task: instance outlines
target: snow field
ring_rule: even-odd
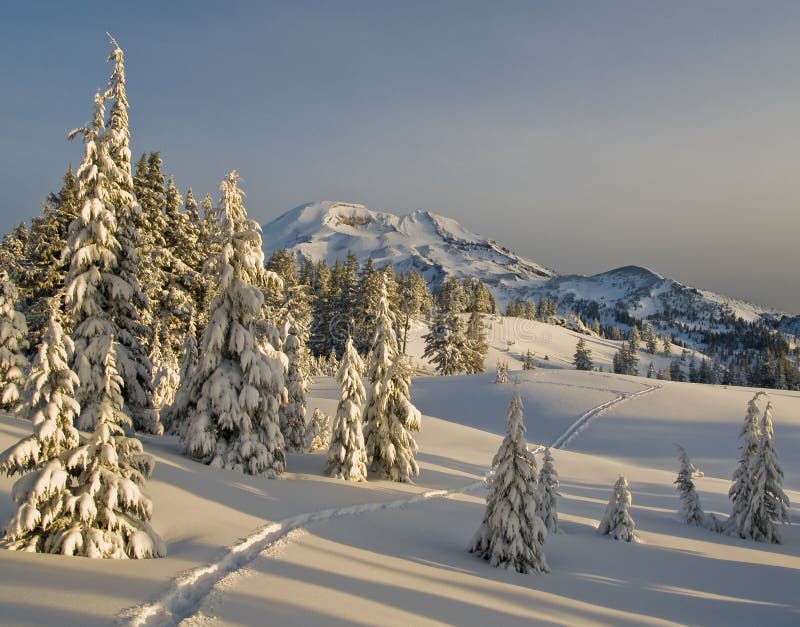
[[[663,620],[712,624],[796,623],[794,582],[800,569],[800,536],[795,525],[784,529],[785,545],[767,546],[719,535],[677,523],[678,499],[672,485],[677,470],[673,442],[681,442],[706,476],[696,481],[705,510],[727,513],[729,478],[737,459],[736,437],[751,390],[669,383],[661,389],[616,403],[615,399],[647,390],[655,381],[609,374],[540,368],[532,372],[512,371],[511,380],[519,377],[529,444],[551,444],[588,413],[594,416],[564,450],[553,453],[561,479],[560,520],[564,534],[550,535],[544,549],[553,574],[529,577],[494,568],[466,552],[466,545],[480,522],[485,502],[480,493],[460,494],[466,486],[478,485],[505,431],[505,410],[513,386],[493,384],[494,373],[457,377],[419,377],[412,385],[413,400],[423,413],[417,486],[376,481],[355,485],[322,477],[325,454],[288,455],[286,479],[274,481],[209,468],[181,457],[175,438],[143,437],[146,450],[156,456],[156,471],[146,490],[155,503],[154,526],[170,546],[167,559],[141,561],[82,560],[0,551],[0,604],[5,625],[51,624],[100,625],[119,615],[123,623],[147,613],[154,624],[170,624],[189,614],[188,624],[259,624],[283,621],[296,624],[395,623],[511,624],[530,620],[559,623],[656,624]],[[800,394],[774,393],[776,440],[791,500],[798,503]],[[627,475],[633,496],[632,514],[643,543],[634,547],[599,537],[594,531],[619,472]],[[331,378],[318,378],[313,384],[308,407],[333,412],[339,390]],[[0,421],[0,449],[10,445],[29,431],[28,423],[4,417]],[[0,517],[11,514],[10,478],[0,478]],[[225,577],[247,555],[246,576]],[[258,553],[283,537],[280,554]],[[300,525],[306,530],[291,543],[286,534]],[[170,617],[164,609],[171,603],[182,609]],[[255,528],[260,536],[255,544],[249,536]]]

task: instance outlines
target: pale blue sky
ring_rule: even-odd
[[[81,146],[65,141],[66,131],[90,119],[92,93],[108,79],[106,30],[113,32],[126,52],[133,153],[159,149],[178,186],[216,194],[219,180],[231,168],[241,171],[250,214],[263,223],[302,202],[325,199],[356,201],[398,213],[425,208],[444,214],[560,272],[595,273],[618,265],[641,264],[688,283],[792,311],[800,311],[797,270],[800,265],[800,175],[800,2],[597,2],[239,2],[33,3],[9,0],[0,19],[0,232],[36,215],[47,192],[56,189],[67,164],[80,162]]]

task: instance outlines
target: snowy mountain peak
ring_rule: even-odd
[[[416,211],[402,216],[372,210],[359,203],[326,201],[301,205],[263,227],[264,250],[268,256],[277,249],[289,249],[313,260],[342,261],[351,251],[362,266],[370,256],[378,267],[390,263],[398,271],[417,270],[433,288],[443,277],[479,278],[488,286],[501,308],[516,298],[539,300],[546,297],[556,299],[561,313],[571,311],[582,314],[586,319],[598,318],[604,324],[627,324],[632,319],[650,319],[661,333],[689,339],[699,342],[703,331],[725,332],[732,330],[732,321],[739,317],[748,322],[762,321],[795,335],[800,329],[800,317],[783,316],[778,312],[682,284],[645,267],[628,265],[592,276],[560,275],[515,253],[495,242],[471,232],[455,220],[429,211]]]
[[[351,251],[363,264],[370,256],[378,266],[390,262],[398,271],[416,270],[432,284],[447,276],[461,278],[478,277],[495,289],[502,301],[522,287],[530,287],[555,276],[554,272],[518,255],[507,249],[468,230],[455,220],[427,211],[417,211],[401,216],[385,212],[378,212],[356,203],[325,201],[301,205],[263,227],[264,250],[267,255],[280,248],[288,248],[314,260],[325,259],[330,263],[343,259]]]

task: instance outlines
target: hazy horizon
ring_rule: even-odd
[[[247,4],[200,2],[114,6],[106,3],[9,5],[0,28],[0,132],[3,138],[0,175],[4,195],[0,232],[35,217],[48,193],[56,191],[67,165],[80,163],[82,146],[65,140],[66,132],[90,119],[93,93],[108,80],[108,30],[125,50],[133,155],[157,149],[180,188],[216,195],[220,179],[232,168],[241,172],[249,214],[263,224],[303,202],[328,199],[357,202],[396,214],[424,209],[452,217],[464,226],[562,274],[593,274],[623,265],[641,265],[685,283],[788,312],[800,313],[798,222],[800,180],[795,171],[800,149],[800,79],[798,75],[800,4],[789,2],[549,2],[531,3],[411,2],[400,5],[349,1]]]

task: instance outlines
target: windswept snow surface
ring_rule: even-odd
[[[374,480],[356,485],[323,477],[326,454],[288,455],[286,479],[272,481],[202,466],[180,456],[174,438],[148,437],[143,442],[158,462],[147,490],[154,501],[154,526],[168,544],[168,558],[143,561],[105,561],[0,551],[0,622],[5,625],[97,625],[113,623],[197,624],[520,624],[524,623],[617,624],[797,624],[796,582],[800,571],[800,539],[795,508],[782,545],[770,546],[727,537],[677,522],[678,499],[672,484],[677,470],[674,443],[682,444],[705,475],[696,482],[705,510],[727,513],[729,478],[738,457],[736,437],[752,390],[672,383],[618,375],[551,368],[523,372],[512,366],[511,379],[519,379],[530,446],[567,441],[567,449],[553,453],[561,481],[560,519],[563,533],[549,536],[544,549],[553,573],[544,577],[495,569],[466,552],[466,545],[479,524],[485,504],[481,482],[505,430],[505,411],[512,385],[493,384],[494,373],[460,377],[418,377],[412,385],[413,400],[423,414],[419,459],[421,470],[416,486]],[[791,502],[800,500],[800,393],[773,392],[776,441]],[[628,476],[633,496],[632,514],[643,543],[626,546],[598,536],[594,530],[620,472]],[[320,378],[312,386],[308,406],[332,413],[339,391],[331,378]],[[28,432],[28,422],[0,417],[0,450]],[[0,517],[11,514],[10,478],[0,478]]]

